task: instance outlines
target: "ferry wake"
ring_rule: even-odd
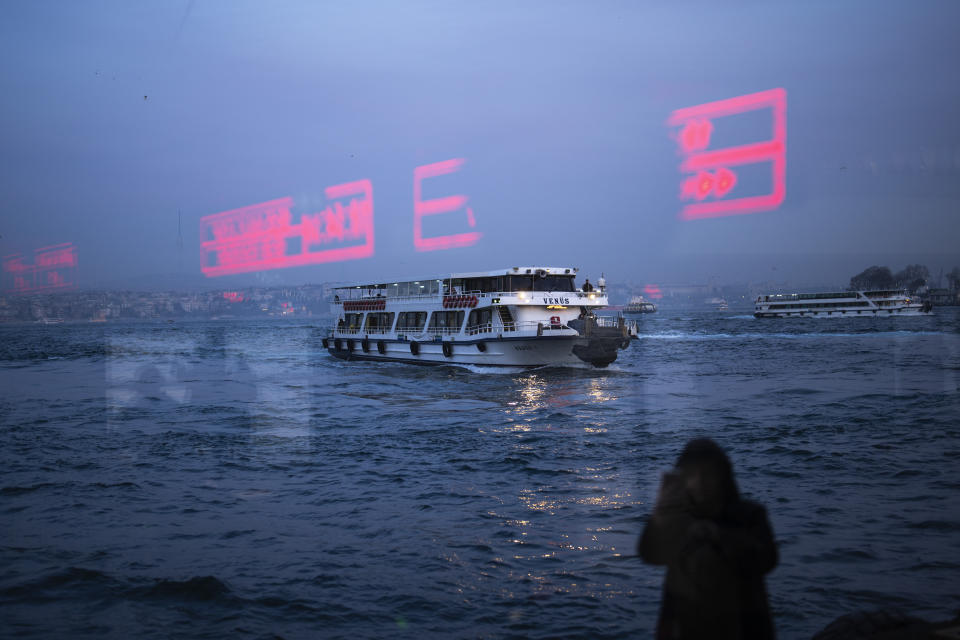
[[[594,290],[587,280],[581,288],[575,287],[576,267],[514,267],[495,271],[453,274],[421,280],[356,284],[336,288],[332,308],[337,324],[322,341],[329,354],[345,360],[395,361],[422,364],[459,364],[525,367],[587,363],[596,367],[606,367],[617,359],[619,350],[627,348],[636,327],[622,317],[597,316],[596,311],[609,305],[604,286]]]

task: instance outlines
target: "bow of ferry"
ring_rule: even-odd
[[[527,367],[586,363],[603,368],[616,360],[619,350],[629,347],[630,323],[622,317],[602,317],[595,313],[609,304],[605,291],[580,290],[575,286],[576,267],[515,267],[498,271],[455,274],[443,277],[406,281],[357,284],[335,288],[332,306],[336,324],[323,341],[330,355],[347,360],[391,361],[424,364],[466,364],[482,366],[516,366]]]

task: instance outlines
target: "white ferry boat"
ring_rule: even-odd
[[[720,297],[713,297],[705,300],[705,304],[709,306],[716,311],[726,311],[730,309],[727,302],[724,298]]]
[[[628,304],[623,309],[624,313],[631,314],[640,314],[655,313],[657,309],[656,305],[652,302],[645,300],[643,296],[633,296]]]
[[[926,315],[931,313],[933,307],[928,303],[921,303],[913,300],[902,290],[880,290],[876,291],[850,291],[829,293],[777,294],[757,296],[754,315],[759,318],[770,317],[878,317]]]
[[[553,364],[589,364],[603,368],[615,360],[620,349],[626,349],[636,328],[622,317],[599,317],[594,312],[608,304],[606,293],[575,288],[576,267],[515,267],[496,271],[453,274],[439,278],[406,281],[357,284],[335,288],[332,308],[337,324],[323,340],[324,347],[335,357],[348,360],[392,361],[425,364],[459,364],[532,367]]]

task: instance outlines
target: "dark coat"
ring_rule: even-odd
[[[767,640],[775,637],[763,576],[775,567],[779,556],[764,506],[738,497],[726,504],[721,513],[713,518],[699,517],[684,505],[661,500],[647,524],[638,545],[638,553],[648,563],[668,566],[656,635],[657,639],[685,639],[694,638]]]

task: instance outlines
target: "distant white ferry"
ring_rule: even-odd
[[[927,315],[931,313],[933,307],[928,303],[922,304],[911,299],[903,290],[880,290],[876,291],[850,291],[831,293],[777,294],[757,296],[754,317],[853,317],[857,316],[878,317]]]
[[[628,304],[623,309],[624,313],[631,314],[640,314],[655,313],[657,309],[656,305],[652,302],[645,300],[643,296],[633,296]]]
[[[633,324],[620,318],[596,316],[595,311],[608,305],[606,292],[577,289],[575,285],[576,267],[515,267],[487,272],[465,273],[414,281],[380,282],[337,287],[332,308],[337,323],[322,344],[335,357],[348,360],[392,361],[425,364],[462,364],[500,366],[533,366],[588,363],[601,368],[615,361],[619,350],[629,347]]]
[[[709,305],[713,310],[720,311],[727,311],[729,308],[727,301],[721,297],[713,297],[705,300],[705,304]]]

